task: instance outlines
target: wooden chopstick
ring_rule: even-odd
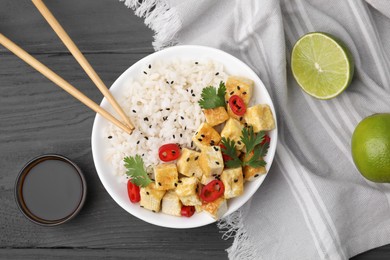
[[[132,129],[122,123],[105,110],[74,87],[66,81],[43,64],[37,60],[25,51],[2,34],[0,32],[0,44],[1,44],[38,71],[67,92],[90,108],[129,134],[132,134]]]
[[[114,98],[111,93],[98,75],[72,40],[62,27],[57,20],[46,6],[41,0],[32,0],[33,4],[35,5],[42,15],[47,21],[74,57],[85,71],[104,96],[117,112],[132,131],[134,128],[130,120]]]

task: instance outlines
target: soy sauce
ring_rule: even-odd
[[[85,181],[79,169],[74,164],[64,157],[50,156],[45,156],[32,161],[21,171],[17,185],[19,184],[18,193],[18,200],[19,206],[24,214],[29,218],[39,224],[48,224],[55,225],[61,222],[65,222],[67,218],[71,217],[83,204],[85,196]]]

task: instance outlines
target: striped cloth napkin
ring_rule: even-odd
[[[137,15],[145,18],[145,23],[156,32],[154,44],[156,50],[175,44],[194,44],[212,46],[228,52],[247,63],[259,76],[267,87],[276,108],[280,136],[274,163],[264,183],[251,200],[241,209],[220,222],[219,226],[226,232],[225,237],[234,236],[234,243],[227,251],[231,259],[345,259],[375,247],[390,243],[390,185],[367,182],[358,172],[351,158],[350,145],[351,136],[355,127],[362,118],[375,113],[390,111],[390,2],[386,0],[283,0],[212,0],[125,0],[126,5],[134,9]],[[317,100],[304,93],[295,82],[290,72],[290,56],[292,47],[299,37],[311,31],[321,31],[330,33],[343,40],[351,50],[355,59],[355,75],[351,86],[337,98],[326,101]]]

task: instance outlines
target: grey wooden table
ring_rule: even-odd
[[[191,230],[177,230],[158,227],[146,223],[130,215],[117,205],[104,189],[96,173],[93,163],[90,142],[94,113],[63,91],[5,49],[0,46],[0,259],[33,259],[60,258],[73,259],[124,258],[193,259],[209,258],[214,259],[227,259],[225,249],[231,245],[232,240],[225,241],[215,224]],[[136,17],[118,1],[90,0],[71,0],[63,1],[47,0],[46,3],[74,40],[106,84],[110,85],[127,68],[141,58],[153,52],[151,44],[152,32],[146,28],[141,19]],[[51,228],[44,228],[28,222],[18,210],[13,195],[14,182],[18,172],[25,162],[33,157],[45,153],[60,153],[72,159],[84,170],[88,185],[88,198],[83,210],[74,220],[62,226]],[[30,1],[0,0],[0,31],[67,80],[96,102],[100,102],[102,96],[44,20]],[[354,258],[355,260],[372,259],[390,259],[390,245],[371,251]]]

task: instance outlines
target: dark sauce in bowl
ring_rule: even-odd
[[[17,202],[20,209],[25,216],[32,221],[38,224],[49,226],[59,225],[73,218],[80,210],[84,203],[86,194],[86,183],[83,175],[80,169],[71,161],[65,157],[58,155],[44,155],[31,160],[22,170],[17,179],[15,193]]]

